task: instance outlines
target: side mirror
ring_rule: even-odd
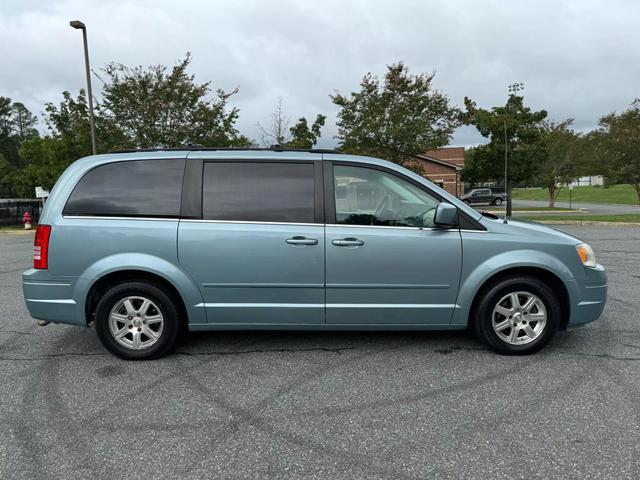
[[[450,203],[441,202],[437,205],[434,220],[434,224],[439,227],[449,228],[453,227],[457,227],[459,224],[458,213],[458,209]]]

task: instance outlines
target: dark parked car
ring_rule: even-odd
[[[489,204],[499,206],[506,200],[506,194],[489,188],[481,188],[472,190],[460,198],[467,204]]]

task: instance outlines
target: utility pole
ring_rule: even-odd
[[[95,156],[97,152],[96,148],[95,127],[92,90],[91,81],[89,59],[87,35],[86,27],[84,23],[78,20],[69,21],[69,24],[72,28],[82,30],[86,73],[88,102],[90,121],[90,125],[92,148],[92,152]]]

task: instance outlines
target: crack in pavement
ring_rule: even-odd
[[[245,355],[265,353],[294,353],[317,352],[334,353],[340,355],[347,350],[356,350],[352,347],[327,348],[329,347],[315,347],[302,349],[286,348],[262,349],[231,351],[217,351],[199,352],[177,351],[170,354],[169,356],[179,355],[186,356],[228,356]],[[30,357],[8,357],[0,356],[0,361],[34,361],[59,358],[64,357],[101,356],[112,355],[108,352],[62,352],[64,353],[42,355]],[[640,357],[629,357],[621,356],[605,353],[596,353],[570,352],[557,347],[553,349],[560,354],[589,357],[603,358],[620,361],[640,361]],[[482,351],[487,349],[461,348],[435,350],[435,353],[445,354],[449,354],[455,351],[464,351],[468,352],[477,351]],[[629,346],[637,348],[634,344]]]
[[[178,351],[172,352],[169,356],[173,355],[194,356],[205,356],[228,355],[239,355],[259,353],[286,353],[309,352],[315,352],[313,351],[341,354],[347,350],[356,350],[352,347],[340,347],[336,348],[322,347],[315,347],[311,348],[301,348],[303,349],[287,348],[261,349],[233,351],[220,351],[198,352]]]
[[[52,354],[41,355],[30,357],[12,357],[0,356],[0,361],[36,361],[59,358],[62,357],[76,357],[101,356],[112,355],[107,352],[62,352],[64,353]]]
[[[617,356],[612,354],[604,353],[599,354],[595,353],[572,352],[564,351],[560,351],[557,353],[561,354],[579,356],[592,357],[599,358],[603,358],[621,361],[640,361],[640,357],[631,357]]]
[[[336,353],[340,355],[347,350],[356,350],[351,347],[330,348],[324,347],[316,347],[318,348],[295,349],[284,348],[231,351],[190,352],[184,351],[176,351],[167,356],[179,355],[188,356],[206,356],[241,355],[261,353],[279,353],[318,352]],[[102,356],[111,355],[110,352],[66,352],[54,354],[49,354],[30,357],[8,357],[0,356],[0,361],[34,361],[59,358],[62,357]]]
[[[448,355],[458,351],[469,352],[479,351],[488,352],[492,351],[489,348],[473,347],[451,346],[446,348],[433,350],[435,351],[433,352],[444,355]]]

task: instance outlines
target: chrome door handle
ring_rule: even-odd
[[[336,246],[360,246],[364,245],[364,241],[352,237],[348,237],[348,238],[341,239],[337,239],[332,241],[332,244]]]
[[[294,245],[317,245],[319,240],[315,239],[307,238],[302,236],[296,236],[292,237],[285,240],[287,244]]]

